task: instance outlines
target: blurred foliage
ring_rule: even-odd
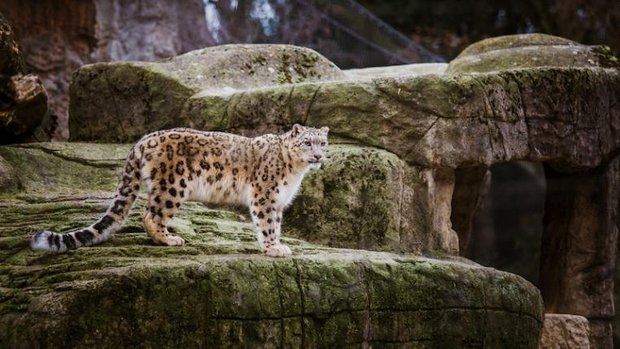
[[[620,2],[616,0],[508,0],[501,1],[487,0],[470,1],[444,0],[432,1],[428,0],[359,0],[363,5],[382,19],[404,33],[415,41],[433,51],[451,60],[470,44],[487,37],[502,35],[533,32],[538,32],[561,36],[585,44],[604,44],[610,46],[616,55],[620,52]]]

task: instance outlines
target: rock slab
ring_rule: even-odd
[[[294,252],[293,258],[274,259],[261,256],[252,226],[237,213],[219,209],[214,210],[197,203],[185,203],[181,214],[171,222],[172,230],[189,241],[184,247],[172,248],[151,245],[141,226],[141,214],[144,209],[143,199],[139,199],[124,229],[104,244],[59,255],[32,252],[28,248],[30,234],[40,229],[69,230],[87,224],[103,213],[115,187],[129,145],[63,144],[30,144],[0,147],[0,168],[8,177],[0,183],[0,332],[0,347],[21,348],[73,347],[77,348],[148,347],[263,347],[432,347],[453,348],[470,346],[512,348],[537,348],[542,324],[542,303],[538,290],[522,278],[456,258],[444,260],[367,251],[330,248],[284,236]]]

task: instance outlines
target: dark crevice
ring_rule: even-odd
[[[275,279],[278,286],[278,296],[280,307],[280,318],[281,316],[280,325],[280,348],[284,348],[285,333],[284,312],[284,306],[282,296],[282,289],[283,287],[281,278],[277,268],[277,264],[273,264]]]
[[[302,286],[301,281],[301,272],[299,264],[297,260],[293,260],[293,262],[297,271],[296,283],[298,287],[300,297],[301,311],[300,321],[301,323],[301,347],[305,349],[305,317],[304,319],[305,313],[305,297]]]
[[[312,106],[314,103],[319,91],[323,85],[321,84],[319,84],[315,90],[310,100],[306,109],[304,117],[303,124],[306,125],[308,120],[310,111]]]
[[[116,159],[102,160],[105,161],[116,161],[116,163],[112,163],[98,162],[99,160],[87,160],[82,158],[69,156],[61,153],[59,151],[41,146],[37,144],[23,144],[13,146],[19,148],[32,149],[36,149],[64,160],[69,161],[83,165],[98,168],[117,169],[122,166],[121,162],[125,159]]]
[[[360,269],[360,276],[363,280],[365,287],[366,292],[367,304],[365,311],[362,348],[366,349],[368,348],[372,348],[371,342],[373,341],[373,334],[371,333],[372,315],[372,310],[373,302],[370,282],[366,276],[369,274],[364,263],[356,263]]]
[[[443,312],[455,310],[494,312],[519,315],[521,317],[527,317],[536,321],[537,323],[542,324],[542,320],[538,318],[534,315],[525,313],[518,311],[509,310],[497,307],[457,307],[405,309],[394,309],[390,308],[374,309],[371,307],[370,309],[366,308],[357,310],[349,309],[336,310],[329,313],[329,315],[333,315],[359,313],[393,313],[397,314],[408,313],[437,312]],[[244,321],[274,321],[282,319],[302,319],[302,334],[305,334],[305,327],[303,321],[307,316],[314,316],[314,314],[306,314],[304,309],[304,313],[297,315],[276,316],[254,317],[228,316],[212,316],[208,318],[211,320]],[[302,301],[302,308],[304,306]]]
[[[292,85],[289,92],[287,99],[288,115],[288,122],[290,125],[290,120],[291,122],[293,116],[292,103],[293,94],[295,89],[295,85]]]

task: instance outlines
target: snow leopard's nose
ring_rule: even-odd
[[[316,161],[320,161],[322,159],[322,155],[320,154],[315,154],[314,157],[316,160]]]

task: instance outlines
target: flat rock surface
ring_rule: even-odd
[[[520,277],[459,259],[443,260],[381,252],[329,248],[289,237],[284,239],[294,252],[293,258],[273,259],[261,255],[250,223],[234,211],[210,209],[199,203],[186,203],[181,212],[171,223],[171,229],[189,241],[185,246],[174,248],[155,246],[149,241],[140,224],[143,200],[139,199],[124,229],[104,244],[59,255],[33,252],[28,249],[29,235],[40,229],[67,230],[89,224],[103,212],[115,186],[128,145],[60,144],[51,143],[0,147],[0,170],[4,174],[0,189],[0,347],[20,348],[53,347],[98,348],[125,347],[357,347],[361,346],[390,347],[454,348],[468,346],[515,348],[536,348],[542,324],[542,305],[538,289]]]

